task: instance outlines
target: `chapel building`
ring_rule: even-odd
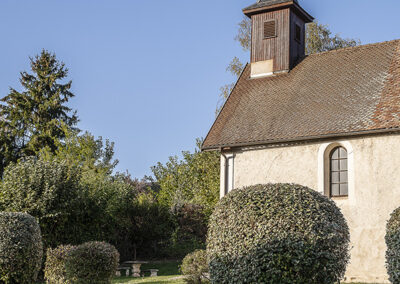
[[[310,187],[334,200],[341,209],[349,225],[351,240],[351,259],[346,272],[346,281],[380,283],[388,282],[385,260],[386,247],[385,242],[386,224],[392,212],[400,206],[400,41],[397,40],[342,49],[305,56],[305,26],[314,20],[299,4],[297,0],[260,0],[255,4],[244,9],[244,13],[252,20],[251,60],[244,70],[204,141],[203,150],[221,150],[221,198],[234,188],[267,183],[294,183]]]

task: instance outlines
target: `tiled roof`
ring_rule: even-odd
[[[297,3],[297,0],[258,0],[257,3],[254,4],[250,6],[243,9],[244,11],[254,9],[271,6],[279,4],[295,2]]]
[[[400,40],[342,49],[308,56],[287,74],[255,79],[250,79],[250,64],[246,68],[211,129],[204,142],[203,149],[216,149],[220,147],[228,147],[285,142],[290,141],[306,140],[323,137],[345,136],[357,133],[400,129]]]

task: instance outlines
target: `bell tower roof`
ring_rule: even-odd
[[[297,12],[303,18],[306,23],[312,22],[315,19],[310,15],[299,5],[298,0],[259,0],[254,4],[249,6],[243,9],[244,14],[249,17],[253,16],[251,15],[262,13],[268,11],[290,7],[294,8]]]

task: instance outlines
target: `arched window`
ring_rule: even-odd
[[[343,197],[348,196],[348,157],[346,149],[343,147],[336,147],[331,151],[330,158],[330,197]]]

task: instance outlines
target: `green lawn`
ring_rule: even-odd
[[[149,277],[141,278],[123,277],[117,278],[112,281],[116,284],[119,283],[123,283],[134,284],[138,283],[157,284],[164,284],[168,283],[175,284],[183,284],[185,283],[182,278],[180,274],[179,268],[180,262],[172,261],[167,262],[151,262],[147,264],[142,265],[141,270],[155,269],[159,269],[158,277]]]
[[[146,277],[142,278],[122,277],[116,278],[113,280],[113,284],[125,283],[130,284],[137,284],[141,283],[152,284],[183,284],[185,283],[182,278],[182,276],[179,270],[180,262],[174,261],[156,261],[146,264],[142,265],[142,270],[155,269],[159,269],[158,277]],[[353,283],[356,284],[364,284],[362,283]]]
[[[125,278],[127,277],[115,279],[114,278],[113,283],[117,284],[118,283],[123,283],[134,284],[138,283],[157,284],[164,284],[168,283],[175,284],[183,284],[185,283],[181,277],[180,275],[174,275],[170,276],[164,276],[154,277],[136,278],[138,279],[132,278]]]

